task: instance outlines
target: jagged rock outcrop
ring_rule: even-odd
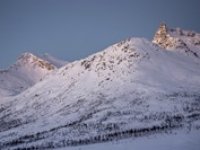
[[[152,42],[163,48],[167,50],[172,50],[184,53],[187,55],[190,55],[195,57],[199,57],[200,55],[199,49],[200,47],[200,34],[196,33],[192,31],[188,31],[182,30],[179,28],[174,29],[167,27],[167,25],[163,23],[162,22],[160,26],[157,31],[158,32],[156,32]]]
[[[171,35],[171,34],[169,33],[174,31],[174,29],[169,29],[166,24],[162,23],[161,24],[159,28],[156,33],[152,42],[159,45],[161,47],[167,49],[174,49],[179,48],[188,49],[187,45],[180,39]],[[180,30],[178,31],[182,34]]]

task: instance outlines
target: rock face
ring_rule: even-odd
[[[180,39],[179,38],[174,36],[169,33],[174,31],[174,29],[169,29],[166,24],[162,23],[161,24],[159,28],[156,33],[152,42],[159,45],[161,47],[167,49],[175,49],[179,48],[188,49],[186,44]]]
[[[188,31],[182,30],[179,28],[174,29],[170,28],[168,28],[166,24],[162,23],[158,29],[157,32],[156,32],[152,42],[155,44],[156,44],[162,48],[166,49],[167,50],[171,50],[181,52],[187,55],[189,55],[195,57],[199,57],[200,55],[199,49],[200,47],[200,34],[196,33],[192,31]]]
[[[153,43],[158,44],[160,47],[165,48],[170,44],[168,40],[169,36],[167,32],[167,29],[166,24],[162,23],[156,33],[153,40]]]

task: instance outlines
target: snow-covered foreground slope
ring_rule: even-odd
[[[79,146],[67,148],[67,150],[103,150],[101,149],[108,150],[199,150],[200,145],[199,138],[200,140],[200,135],[197,131],[192,131],[187,133],[179,131],[171,134],[162,134],[144,137],[136,138],[132,138],[118,141],[114,141],[106,143],[92,144],[91,145]],[[57,150],[66,150],[66,148],[61,148]]]
[[[23,53],[19,58],[16,63],[6,70],[0,71],[0,97],[8,96],[13,95],[19,94],[21,92],[32,86],[39,81],[45,76],[50,73],[57,68],[49,62],[42,59],[30,53]]]
[[[130,38],[109,47],[103,51],[90,56],[84,59],[70,63],[50,74],[38,83],[17,96],[4,99],[0,103],[0,145],[2,149],[29,148],[50,149],[55,148],[96,143],[117,140],[125,138],[143,136],[179,128],[189,127],[197,129],[196,132],[199,132],[200,108],[200,63],[199,59],[188,56],[177,51],[167,51],[147,40],[139,38]]]

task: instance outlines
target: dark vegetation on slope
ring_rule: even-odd
[[[121,131],[117,131],[117,128],[118,129],[116,125],[113,125],[109,127],[110,132],[92,137],[81,139],[77,139],[63,140],[58,143],[53,142],[47,142],[45,143],[32,146],[24,146],[25,143],[25,145],[30,144],[39,140],[46,139],[45,134],[48,133],[52,132],[61,128],[69,127],[74,125],[79,126],[83,126],[87,127],[87,124],[82,124],[79,122],[74,122],[70,124],[64,126],[60,126],[56,128],[53,128],[50,130],[42,132],[39,132],[35,134],[29,135],[24,136],[6,143],[0,143],[0,147],[3,148],[15,146],[15,147],[19,145],[19,148],[15,148],[15,150],[27,150],[45,149],[63,147],[70,146],[74,146],[90,144],[98,143],[116,140],[123,139],[123,138],[136,137],[143,136],[160,132],[167,132],[173,129],[183,127],[186,122],[189,124],[193,121],[198,120],[200,119],[200,113],[193,113],[185,117],[181,115],[169,116],[166,117],[165,121],[166,122],[161,125],[154,125],[150,127],[147,127],[135,129],[129,129]]]

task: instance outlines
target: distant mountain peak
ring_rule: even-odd
[[[55,66],[49,62],[45,60],[44,60],[37,56],[31,53],[27,52],[26,52],[22,54],[18,59],[15,65],[19,66],[19,65],[21,66],[26,65],[30,65],[35,67],[37,66],[44,69],[50,70],[54,70],[55,68]]]
[[[11,66],[6,70],[1,71],[0,74],[0,97],[3,96],[7,96],[19,94],[21,92],[32,86],[36,83],[43,79],[45,76],[49,74],[56,69],[58,68],[51,63],[31,53],[27,52],[22,54],[21,55],[17,60],[16,63]]]
[[[26,53],[21,54],[19,58],[18,57],[17,62],[26,62],[26,63],[35,61],[39,58],[33,54],[29,52],[24,52]]]

